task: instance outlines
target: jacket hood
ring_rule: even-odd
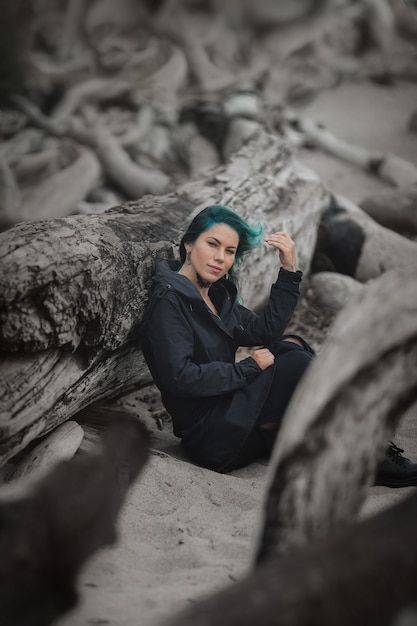
[[[181,266],[181,262],[174,260],[162,260],[157,262],[154,281],[151,290],[150,297],[150,301],[155,297],[161,297],[165,291],[172,289],[182,297],[196,305],[205,306],[204,302],[196,286],[186,277],[177,273]],[[223,277],[211,285],[210,291],[214,296],[217,295],[223,302],[228,301],[230,310],[235,303],[237,296],[237,290],[233,283]]]

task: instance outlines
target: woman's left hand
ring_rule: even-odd
[[[296,251],[294,242],[287,233],[281,231],[268,236],[265,238],[265,242],[278,249],[281,263],[283,268],[289,271],[295,272],[297,268],[296,265]]]

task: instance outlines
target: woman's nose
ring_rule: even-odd
[[[216,251],[216,259],[220,261],[224,261],[224,251],[219,248]]]

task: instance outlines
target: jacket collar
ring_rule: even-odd
[[[162,289],[172,289],[181,296],[192,302],[194,306],[206,306],[197,287],[185,276],[177,273],[182,264],[178,261],[174,260],[162,260],[157,263],[153,288],[152,293],[157,293]],[[221,301],[221,315],[227,314],[234,304],[237,296],[237,291],[235,286],[225,278],[221,278],[212,285],[209,292],[215,301]]]

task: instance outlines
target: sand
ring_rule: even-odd
[[[160,432],[154,429],[151,460],[143,474],[132,488],[120,519],[118,542],[114,547],[102,550],[86,566],[79,581],[80,603],[77,609],[58,623],[67,626],[116,624],[120,626],[150,626],[162,622],[164,617],[196,601],[199,597],[230,584],[243,575],[248,565],[258,522],[267,466],[261,462],[227,476],[193,466],[182,455],[178,442],[168,430]],[[346,83],[334,90],[322,92],[312,103],[302,109],[302,113],[326,124],[329,129],[342,138],[372,150],[391,151],[417,164],[417,135],[407,132],[407,123],[412,111],[417,108],[417,85],[399,83],[390,88],[367,83]],[[316,171],[326,186],[357,202],[385,186],[380,180],[334,158],[317,152],[302,150],[299,156],[302,161]],[[371,515],[411,493],[415,488],[397,489],[371,487],[362,515]],[[417,416],[411,411],[404,419],[395,436],[396,443],[405,448],[408,457],[417,460]],[[125,406],[143,414],[146,410],[138,394],[130,397]]]

